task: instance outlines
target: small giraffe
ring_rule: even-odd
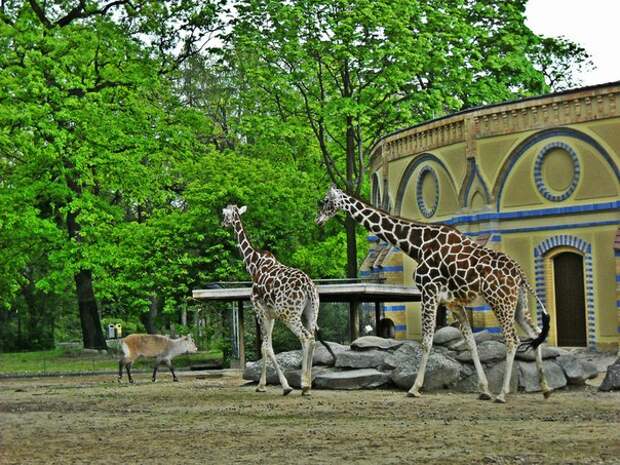
[[[438,304],[444,304],[453,312],[461,327],[472,356],[479,380],[480,399],[491,399],[487,379],[479,359],[476,345],[464,308],[478,297],[482,297],[492,307],[503,330],[507,345],[506,369],[502,388],[495,401],[504,403],[509,392],[512,368],[519,341],[514,325],[515,320],[532,340],[527,344],[536,351],[536,361],[541,388],[546,399],[551,393],[544,375],[540,344],[545,340],[549,330],[549,317],[541,301],[536,297],[543,310],[543,326],[542,330],[531,320],[527,306],[526,291],[535,294],[525,275],[517,263],[504,254],[478,245],[454,228],[441,224],[424,223],[391,216],[349,195],[332,185],[322,202],[316,223],[322,225],[340,210],[346,211],[358,222],[381,239],[399,248],[418,263],[415,275],[415,282],[422,295],[423,352],[415,382],[407,395],[414,397],[419,397],[432,344]]]
[[[314,283],[303,271],[280,264],[271,253],[266,251],[258,251],[253,248],[244,230],[240,217],[246,210],[246,206],[239,208],[235,205],[228,205],[223,211],[223,226],[233,228],[236,235],[238,244],[245,266],[253,281],[251,298],[261,330],[262,338],[262,368],[260,380],[256,391],[265,393],[266,377],[266,360],[268,356],[276,369],[285,396],[293,391],[277,362],[272,345],[272,333],[275,319],[281,320],[299,339],[302,347],[302,374],[301,381],[302,395],[309,395],[312,382],[311,371],[315,344],[314,335],[318,330],[317,323],[319,308],[319,293]],[[327,349],[333,354],[330,347],[326,345]]]

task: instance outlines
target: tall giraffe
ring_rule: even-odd
[[[544,375],[540,344],[546,339],[549,329],[549,317],[541,301],[536,297],[543,310],[543,326],[542,330],[531,320],[527,306],[526,291],[535,294],[525,275],[516,262],[504,254],[478,245],[454,228],[442,224],[424,223],[391,216],[338,189],[332,185],[322,202],[316,223],[322,225],[340,210],[346,211],[358,222],[381,239],[399,248],[418,263],[415,275],[415,282],[422,295],[422,306],[423,352],[415,382],[407,394],[413,397],[419,397],[432,344],[438,304],[445,304],[454,314],[459,322],[471,353],[479,380],[480,398],[486,400],[491,398],[486,377],[479,358],[474,338],[464,308],[478,297],[482,297],[493,309],[504,333],[507,349],[505,373],[502,389],[494,400],[504,403],[509,392],[512,368],[519,341],[514,325],[515,320],[532,340],[527,344],[536,350],[536,361],[541,388],[546,399],[551,393]]]
[[[223,226],[233,228],[246,269],[253,281],[251,299],[261,329],[262,339],[262,367],[261,376],[256,391],[264,393],[266,382],[266,360],[268,356],[277,372],[283,391],[283,396],[293,391],[277,362],[272,345],[272,333],[275,320],[280,320],[299,338],[302,348],[302,374],[301,381],[302,395],[309,395],[312,382],[311,371],[315,344],[314,335],[318,330],[317,323],[319,308],[319,293],[314,283],[303,271],[283,265],[269,252],[255,250],[245,232],[240,217],[247,210],[246,206],[239,208],[235,205],[228,205],[223,211]],[[333,355],[331,348],[325,344],[326,348]]]

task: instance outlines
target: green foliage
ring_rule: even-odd
[[[271,250],[283,262],[303,269],[316,279],[345,277],[345,263],[359,263],[366,253],[365,232],[332,221],[321,231],[313,225],[317,202],[331,180],[365,197],[369,148],[388,131],[458,109],[569,86],[576,63],[588,61],[584,49],[568,41],[536,37],[524,24],[524,0],[505,2],[491,0],[441,1],[304,0],[293,2],[239,0],[230,5],[236,9],[221,53],[214,54],[207,37],[220,29],[226,1],[195,2],[179,0],[47,2],[7,0],[0,5],[0,351],[53,347],[55,341],[79,340],[81,329],[77,309],[78,298],[107,319],[120,319],[127,327],[142,330],[151,323],[160,330],[180,323],[180,311],[189,305],[191,290],[213,280],[248,280],[231,233],[220,226],[222,207],[232,202],[249,206],[244,221],[255,247]],[[223,318],[210,318],[201,336],[205,347],[226,347]],[[276,329],[275,343],[287,347],[299,344]],[[76,276],[86,272],[93,279],[76,292]],[[364,244],[347,256],[347,243]],[[341,326],[341,320],[328,320],[322,327]]]

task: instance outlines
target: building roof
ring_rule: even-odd
[[[559,97],[590,92],[596,93],[600,90],[607,89],[620,86],[620,81],[614,81],[590,86],[568,89],[556,92],[526,97],[484,105],[468,108],[415,124],[411,126],[401,128],[386,134],[376,141],[368,152],[372,154],[386,140],[401,133],[437,123],[453,118],[500,107],[538,100],[553,99]]]
[[[317,285],[321,302],[349,302],[353,301],[366,302],[416,302],[421,300],[421,294],[415,287],[371,282],[346,282],[342,283],[326,283]],[[227,301],[250,300],[251,288],[251,282],[238,282],[234,283],[213,283],[206,288],[193,290],[193,298],[202,300]],[[233,287],[223,287],[231,284]]]

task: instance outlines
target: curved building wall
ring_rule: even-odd
[[[482,244],[503,251],[518,261],[547,304],[552,316],[551,344],[571,340],[565,329],[569,316],[585,327],[582,345],[600,349],[617,347],[620,329],[620,302],[617,298],[619,259],[616,237],[620,220],[620,83],[612,83],[465,111],[403,130],[385,137],[374,147],[371,157],[372,200],[374,204],[406,218],[452,224]],[[386,302],[385,315],[397,321],[397,337],[418,338],[420,334],[419,304],[395,305],[398,311],[391,315]],[[414,262],[396,249],[388,254],[390,282],[413,284]],[[493,312],[484,302],[477,302],[469,312],[475,330],[499,331]],[[382,273],[381,264],[373,268],[371,259],[362,270],[363,275]],[[584,293],[575,295],[578,306],[563,297],[580,285]],[[536,311],[535,300],[530,298],[530,310]],[[561,279],[568,272],[572,279]],[[571,282],[573,289],[564,290]]]

